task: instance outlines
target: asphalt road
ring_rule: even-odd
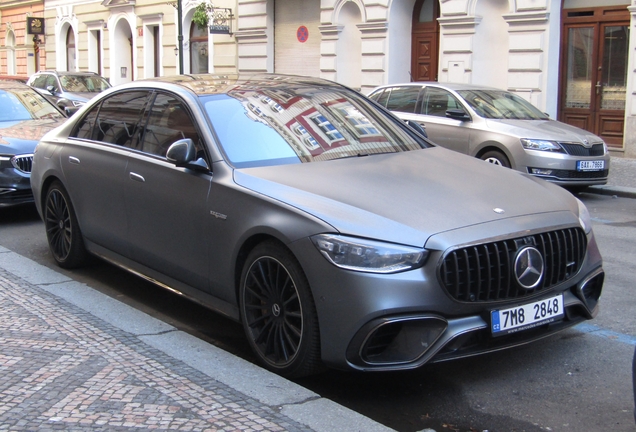
[[[599,316],[593,321],[531,345],[474,358],[427,366],[415,371],[397,373],[367,374],[333,371],[296,381],[301,385],[399,431],[418,431],[428,428],[438,431],[575,431],[579,432],[614,431],[635,431],[631,387],[631,362],[636,340],[636,288],[633,282],[636,250],[636,200],[588,194],[580,194],[594,218],[594,229],[605,261],[606,281]],[[98,260],[86,268],[69,273],[57,268],[49,255],[42,224],[32,206],[0,210],[0,245],[71,276],[97,289],[248,360],[252,359],[241,326]]]

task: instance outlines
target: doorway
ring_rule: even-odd
[[[438,58],[439,36],[439,26],[438,22],[439,12],[439,4],[438,0],[417,0],[413,10],[412,35],[411,81],[437,81],[438,77]]]
[[[559,120],[589,131],[599,136],[611,147],[622,148],[623,143],[628,59],[630,15],[625,5],[611,8],[574,9],[563,10],[563,18],[561,75]]]

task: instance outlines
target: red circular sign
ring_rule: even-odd
[[[303,43],[307,41],[309,36],[309,34],[308,30],[306,26],[300,26],[297,31],[297,38],[299,42]]]

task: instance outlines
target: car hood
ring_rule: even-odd
[[[35,147],[43,135],[63,123],[66,119],[42,119],[40,120],[29,120],[5,122],[0,122],[0,154],[14,154],[33,153]]]
[[[570,193],[559,187],[537,179],[438,147],[418,151],[388,154],[312,163],[235,170],[234,177],[237,184],[300,209],[321,219],[343,234],[365,237],[418,246],[424,245],[429,237],[435,234],[464,227],[525,215],[565,211],[577,212],[577,205]],[[502,209],[505,213],[499,213],[494,209]]]
[[[541,120],[487,119],[486,123],[489,130],[501,132],[521,138],[542,139],[563,142],[578,142],[585,143],[586,141],[591,144],[603,142],[601,138],[587,131],[555,120]]]

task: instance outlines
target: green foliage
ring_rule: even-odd
[[[212,11],[214,7],[212,3],[203,2],[196,6],[192,19],[192,22],[196,24],[201,30],[207,28],[209,20],[209,15]]]

